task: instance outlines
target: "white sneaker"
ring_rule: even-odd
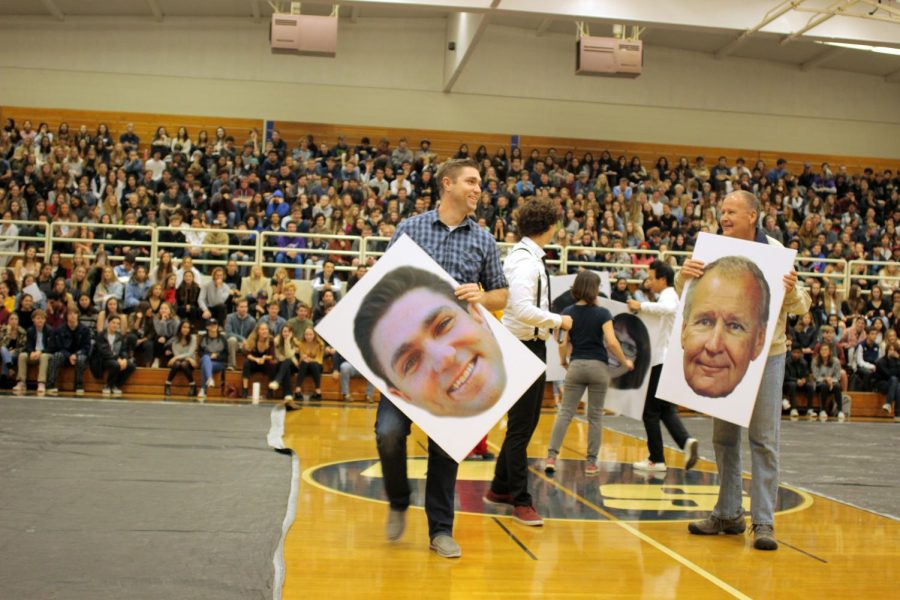
[[[841,422],[845,421],[845,413],[844,415],[843,411],[839,411],[837,417],[838,421]]]
[[[154,359],[151,364],[151,368],[159,368],[160,361],[158,360],[160,359]]]
[[[85,390],[82,388],[78,388],[75,390],[75,394],[78,396],[82,396],[85,394]]]
[[[818,417],[821,422],[825,422],[828,420],[828,416],[826,412],[823,410],[819,413]]]
[[[26,386],[25,382],[21,381],[20,381],[14,386],[13,391],[17,393],[22,393],[26,391]]]
[[[211,377],[207,380],[206,385],[207,388],[211,387],[215,387],[215,382],[213,377]]]
[[[294,400],[292,399],[294,399],[292,394],[288,393],[283,398],[285,402],[289,402]]]
[[[799,412],[796,408],[791,410],[790,415],[791,418],[799,418]]]
[[[206,396],[206,390],[201,388],[198,393],[197,396],[198,401],[202,403],[203,401],[204,403]]]
[[[889,403],[884,403],[881,408],[885,413],[890,414],[891,410],[891,407]]]
[[[116,387],[115,386],[112,390],[112,394],[116,396],[120,396],[124,393],[123,392],[120,388]]]
[[[785,398],[784,400],[783,398],[782,404],[783,410],[789,410],[791,407],[789,400]]]
[[[276,381],[271,381],[268,385],[269,389],[274,391],[279,389],[280,388],[280,384]]]
[[[112,392],[111,388],[105,387],[102,390],[102,395],[105,396],[110,396]]]
[[[638,461],[633,463],[633,468],[635,469],[652,472],[666,472],[668,467],[663,463],[656,463],[651,461],[648,459],[646,460]]]
[[[806,416],[811,420],[815,420],[817,415],[816,411],[813,409],[808,409]]]

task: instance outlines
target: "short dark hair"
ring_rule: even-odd
[[[657,278],[665,278],[668,287],[674,286],[674,278],[675,276],[673,268],[666,262],[656,259],[647,267],[654,272]]]
[[[555,204],[550,199],[531,199],[518,209],[517,223],[521,237],[531,237],[543,234],[553,227],[557,223],[559,216],[559,212]]]
[[[576,276],[571,289],[572,295],[576,302],[583,301],[589,304],[593,304],[598,296],[599,290],[600,279],[598,275],[592,271],[586,270],[582,270]]]
[[[357,314],[354,321],[354,338],[361,355],[373,372],[387,383],[393,385],[388,377],[384,368],[375,357],[372,335],[377,324],[388,311],[395,301],[414,289],[425,288],[447,297],[466,311],[468,302],[457,298],[450,282],[431,272],[417,267],[406,266],[395,269],[384,275],[366,295],[361,302],[361,309]]]

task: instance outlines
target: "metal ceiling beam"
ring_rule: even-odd
[[[161,8],[157,0],[147,0],[147,3],[153,15],[154,19],[158,22],[162,22],[164,16]]]
[[[550,18],[544,18],[539,24],[536,30],[537,37],[543,36],[552,24],[553,24],[554,20]]]
[[[826,8],[824,13],[810,19],[805,26],[782,38],[778,43],[782,46],[801,37],[805,33],[821,25],[834,17],[839,15],[846,9],[858,3],[858,0],[842,0],[833,4]]]
[[[490,12],[486,13],[457,12],[450,15],[447,22],[446,44],[444,52],[444,79],[443,92],[450,92],[458,79],[484,32],[490,19]],[[491,0],[490,8],[491,12],[500,4],[501,0]],[[449,49],[452,44],[453,50]]]
[[[763,20],[753,27],[744,31],[736,38],[718,50],[714,54],[715,58],[720,59],[729,55],[753,35],[765,27],[778,19],[801,4],[805,0],[788,0],[775,7],[764,16]]]
[[[53,0],[42,0],[42,2],[45,7],[50,14],[59,21],[65,21],[65,16]]]
[[[358,22],[360,14],[360,9],[357,5],[351,8],[350,17],[350,22],[354,24]]]
[[[259,2],[259,0],[249,0],[250,8],[253,19],[257,23],[261,21],[261,12]]]
[[[831,47],[800,65],[801,70],[806,71],[810,71],[820,66],[836,56],[842,54],[845,50],[844,48],[836,47]]]

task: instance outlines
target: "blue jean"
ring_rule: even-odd
[[[350,379],[353,377],[362,377],[362,375],[352,364],[345,360],[340,366],[339,370],[340,374],[340,383],[341,395],[345,396],[350,394]],[[366,398],[370,399],[374,397],[374,387],[371,383],[367,381]]]
[[[9,373],[9,364],[17,365],[18,351],[14,352],[10,351],[5,345],[0,348],[0,360],[3,360],[0,364],[0,375],[7,376]]]
[[[281,264],[293,262],[297,265],[304,265],[304,259],[302,254],[298,252],[293,259],[287,256],[286,252],[279,252],[276,256],[276,262]],[[303,279],[303,268],[296,268],[294,273],[294,279]]]
[[[777,497],[780,424],[781,420],[781,394],[785,365],[785,354],[768,357],[751,418],[748,435],[751,449],[751,515],[753,524],[771,526],[774,522],[774,509]],[[734,519],[743,514],[742,499],[741,426],[714,418],[713,441],[720,480],[718,500],[713,512],[715,516],[725,519]]]
[[[207,388],[207,381],[216,373],[224,371],[225,367],[225,363],[222,361],[213,361],[209,354],[204,354],[201,358],[200,362],[201,376],[201,389],[205,391]]]
[[[410,432],[411,420],[387,398],[382,398],[378,405],[375,425],[376,441],[382,468],[382,474],[391,509],[405,511],[409,506],[411,493],[407,472],[407,438]],[[452,535],[454,515],[455,489],[458,467],[458,463],[451,458],[435,443],[429,439],[425,505],[425,510],[428,521],[430,540],[441,534]]]

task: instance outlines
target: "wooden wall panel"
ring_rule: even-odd
[[[13,118],[19,127],[26,120],[31,120],[35,130],[41,122],[47,122],[51,130],[55,134],[61,122],[67,122],[71,132],[77,132],[81,124],[86,125],[91,133],[95,132],[99,123],[105,122],[116,140],[120,134],[124,132],[128,123],[134,123],[135,131],[141,139],[141,148],[148,148],[159,126],[165,126],[170,136],[174,136],[180,126],[186,127],[191,139],[195,140],[200,130],[206,129],[212,139],[218,126],[223,126],[239,145],[247,139],[251,128],[257,128],[261,133],[265,124],[262,119],[217,117],[192,115],[176,115],[59,109],[12,107],[0,107],[0,116],[5,124],[5,118]]]

